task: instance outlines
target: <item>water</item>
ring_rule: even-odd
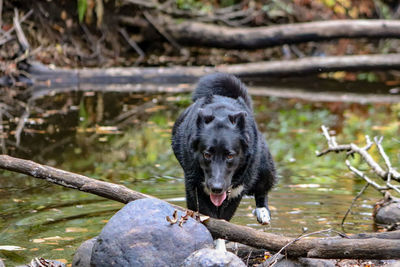
[[[399,164],[398,143],[400,104],[377,104],[311,103],[304,101],[260,97],[254,99],[256,115],[260,130],[264,132],[277,164],[280,181],[270,194],[270,206],[272,213],[272,224],[268,227],[258,225],[252,211],[255,206],[253,198],[244,198],[232,222],[253,227],[261,230],[288,236],[298,236],[306,226],[309,232],[330,228],[351,233],[373,231],[372,214],[373,205],[381,195],[371,188],[357,201],[342,230],[340,226],[341,221],[355,195],[360,191],[364,183],[349,173],[344,163],[345,156],[337,153],[316,159],[315,150],[325,149],[326,143],[319,130],[320,124],[326,124],[337,132],[339,142],[353,142],[364,145],[364,134],[385,136],[384,146],[391,157],[395,166]],[[185,206],[182,172],[170,148],[170,133],[173,122],[181,110],[190,103],[189,95],[104,95],[105,105],[103,117],[96,124],[96,94],[66,96],[60,100],[61,105],[68,100],[74,104],[69,112],[46,119],[41,125],[26,125],[27,129],[46,129],[44,134],[25,134],[22,138],[26,158],[99,179],[122,184],[132,189],[156,196],[175,204]],[[34,256],[60,260],[71,264],[74,251],[82,242],[97,235],[113,214],[121,208],[122,204],[71,189],[64,188],[33,178],[4,171],[0,175],[0,257],[10,266],[29,262]],[[363,169],[367,168],[356,157],[354,164]],[[1,246],[17,246],[21,250],[12,250]],[[137,109],[129,116],[126,112]],[[31,117],[40,116],[34,113]]]

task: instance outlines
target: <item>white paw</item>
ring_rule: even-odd
[[[226,249],[225,240],[223,239],[216,239],[215,242],[215,249],[220,251],[224,252],[228,251]]]
[[[270,213],[267,208],[263,207],[261,208],[255,208],[257,209],[253,210],[253,214],[257,217],[257,221],[261,224],[265,225],[270,224],[270,222],[271,218]]]

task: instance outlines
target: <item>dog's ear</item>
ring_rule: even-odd
[[[232,114],[229,114],[228,116],[231,123],[238,126],[240,129],[244,129],[245,123],[245,118],[247,115],[247,113],[242,111]]]
[[[203,123],[207,124],[214,120],[215,116],[212,114],[212,110],[208,109],[204,109],[200,108],[198,111],[197,126],[200,127]]]

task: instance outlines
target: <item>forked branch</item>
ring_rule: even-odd
[[[360,156],[369,166],[378,179],[372,179],[364,172],[353,166],[348,157],[345,162],[345,163],[349,170],[364,180],[366,184],[353,200],[348,210],[342,220],[342,228],[346,218],[357,199],[359,198],[370,185],[384,195],[389,193],[389,191],[394,191],[400,195],[400,186],[392,184],[392,180],[397,183],[400,182],[400,173],[395,170],[392,166],[390,160],[382,146],[383,137],[375,137],[373,143],[368,135],[365,136],[366,144],[364,147],[360,147],[352,143],[339,145],[336,141],[336,138],[329,133],[329,129],[323,125],[321,127],[323,134],[327,140],[328,148],[321,152],[317,152],[317,157],[325,155],[331,152],[346,152],[347,156],[354,156],[354,154],[359,154]],[[376,162],[369,152],[369,150],[375,143],[380,155],[385,163],[386,167],[385,169]]]
[[[386,182],[385,186],[381,186],[375,182],[370,179],[363,173],[351,165],[349,160],[346,160],[346,164],[351,171],[365,180],[373,186],[380,191],[385,190],[392,189],[400,194],[399,186],[395,186],[391,184],[392,179],[400,183],[400,173],[392,167],[389,158],[382,147],[382,143],[383,137],[375,137],[374,141],[377,148],[386,165],[386,170],[377,163],[368,151],[374,144],[370,139],[368,135],[365,136],[366,140],[366,144],[364,147],[360,147],[352,143],[339,145],[336,141],[335,137],[330,135],[329,130],[324,124],[321,128],[326,139],[329,147],[321,152],[317,152],[317,157],[322,156],[331,152],[345,152],[349,155],[359,154],[363,160],[367,163],[374,173],[382,180]]]

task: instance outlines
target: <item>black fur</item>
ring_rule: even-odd
[[[232,75],[217,73],[203,77],[199,82],[193,96],[194,103],[183,112],[173,126],[172,141],[173,151],[184,171],[185,179],[187,205],[189,209],[217,218],[228,220],[232,218],[243,195],[254,195],[257,208],[268,207],[268,201],[267,194],[275,182],[275,169],[273,161],[263,136],[258,130],[253,116],[252,103],[245,86],[241,81]],[[228,195],[219,207],[214,205],[210,198],[210,193],[220,197],[226,191]],[[228,192],[233,192],[242,185],[244,189],[239,195],[232,197]]]

